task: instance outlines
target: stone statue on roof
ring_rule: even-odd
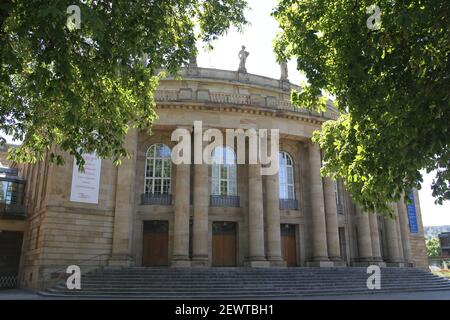
[[[289,80],[288,79],[288,70],[287,63],[286,61],[282,61],[280,64],[281,73],[280,80],[285,81]]]
[[[240,62],[238,71],[243,73],[247,73],[246,66],[245,66],[248,55],[249,57],[249,52],[245,50],[245,46],[243,45],[238,55]]]

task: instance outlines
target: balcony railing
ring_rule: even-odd
[[[281,210],[298,210],[298,200],[294,199],[280,199],[279,201],[279,205]]]
[[[16,168],[12,168],[0,167],[0,173],[4,174],[8,176],[18,176],[18,169]]]
[[[337,204],[337,213],[340,214],[344,214],[343,208],[342,204]]]
[[[280,100],[273,97],[263,97],[248,95],[230,94],[226,93],[203,91],[199,93],[192,92],[187,96],[183,96],[179,90],[155,90],[155,97],[156,101],[160,102],[164,101],[169,102],[184,101],[189,100],[208,101],[214,104],[220,104],[243,105],[247,106],[250,105],[294,112],[310,116],[315,116],[319,117],[324,116],[331,119],[336,119],[338,115],[337,112],[329,109],[325,112],[318,112],[296,107],[288,100]]]
[[[141,204],[144,205],[171,205],[172,203],[172,196],[169,194],[142,194],[141,197]]]
[[[11,274],[0,274],[0,289],[9,289],[16,288],[18,283],[18,280],[17,275]]]
[[[240,207],[240,200],[239,196],[229,196],[215,195],[211,195],[210,198],[210,206],[213,207]]]
[[[0,202],[0,218],[13,219],[26,219],[27,214],[26,213],[26,209],[24,205],[20,204],[9,204]]]

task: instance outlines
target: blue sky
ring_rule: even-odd
[[[276,62],[272,47],[272,42],[279,29],[276,20],[269,15],[276,2],[273,0],[249,0],[249,4],[252,9],[247,11],[246,16],[252,25],[246,27],[243,33],[239,33],[235,30],[232,30],[225,36],[213,43],[215,49],[211,52],[207,52],[202,49],[198,57],[198,63],[200,67],[210,67],[229,70],[237,70],[239,63],[238,53],[242,45],[245,45],[250,54],[247,60],[246,69],[250,73],[276,78],[280,77],[280,68]],[[424,225],[450,225],[450,201],[442,206],[434,204],[434,199],[431,195],[431,191],[430,187],[434,175],[432,173],[424,176],[423,188],[419,192]],[[293,83],[297,84],[304,79],[296,69],[296,65],[294,61],[288,62],[289,74],[289,78]]]

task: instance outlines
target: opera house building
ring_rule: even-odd
[[[131,156],[116,167],[111,160],[98,158],[93,154],[87,154],[85,171],[80,172],[72,156],[63,153],[65,165],[50,165],[45,161],[10,169],[3,158],[0,173],[0,238],[7,248],[9,268],[22,287],[39,288],[43,274],[85,261],[91,261],[93,269],[99,260],[111,267],[127,266],[200,268],[231,267],[264,268],[307,267],[361,267],[375,264],[383,266],[428,268],[419,200],[417,190],[409,195],[413,200],[411,206],[401,202],[391,204],[398,218],[394,220],[362,212],[352,201],[341,182],[321,177],[321,151],[311,140],[313,131],[318,130],[325,121],[338,118],[338,111],[329,103],[327,111],[321,113],[295,108],[290,103],[290,90],[300,88],[290,83],[286,74],[277,79],[236,71],[201,68],[193,64],[181,69],[181,77],[168,77],[162,80],[155,94],[157,118],[150,134],[145,130],[130,129],[125,140],[125,146]],[[241,130],[279,129],[278,171],[274,174],[261,174],[262,164],[239,163],[237,144],[218,146],[212,150],[212,163],[173,163],[171,155],[178,142],[172,139],[173,132],[178,129],[193,133],[194,122],[200,122],[203,132],[212,129],[225,135],[227,129]],[[252,146],[245,143],[246,152]]]

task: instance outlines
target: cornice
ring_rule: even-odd
[[[331,119],[316,116],[288,110],[276,109],[255,106],[233,105],[216,105],[198,102],[172,102],[165,101],[163,102],[157,102],[156,107],[157,110],[167,109],[184,110],[199,110],[197,111],[205,110],[212,111],[238,113],[252,115],[260,115],[270,117],[284,118],[303,122],[321,126],[323,122]]]

